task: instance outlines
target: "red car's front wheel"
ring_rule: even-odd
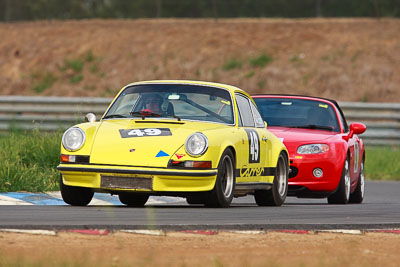
[[[354,192],[351,194],[349,202],[352,203],[362,203],[365,193],[365,184],[364,165],[364,159],[363,159],[360,166],[360,172],[357,184],[357,186]]]
[[[344,164],[340,181],[337,189],[335,193],[334,193],[328,197],[328,203],[331,204],[345,204],[349,203],[351,186],[350,175],[349,162],[349,158],[347,157]]]

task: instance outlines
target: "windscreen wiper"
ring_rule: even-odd
[[[297,128],[312,129],[317,129],[333,131],[333,127],[331,126],[325,126],[310,124],[306,125],[290,126],[287,127],[293,128]]]
[[[181,121],[181,118],[178,116],[170,114],[166,114],[165,117],[171,117],[175,118],[179,121]]]
[[[127,116],[119,114],[110,114],[112,115],[108,115],[104,117],[103,118],[103,119],[116,118],[127,118]]]
[[[130,116],[131,115],[139,117],[141,117],[144,121],[145,117],[161,117],[161,115],[156,113],[154,113],[150,111],[133,111],[135,112],[130,112]]]
[[[145,117],[170,117],[175,118],[179,121],[181,121],[181,118],[175,115],[170,114],[162,115],[155,113],[147,111],[135,111],[137,112],[132,112],[130,113],[131,115],[141,117],[144,121]]]

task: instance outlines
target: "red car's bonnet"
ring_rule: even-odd
[[[335,137],[339,133],[335,132],[331,132],[322,130],[310,129],[298,129],[294,128],[282,127],[271,126],[266,128],[273,133],[279,138],[283,141],[290,153],[295,153],[297,147],[304,144],[321,143],[329,143],[333,141],[329,139],[335,138]]]

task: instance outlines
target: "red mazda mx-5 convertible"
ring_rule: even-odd
[[[281,139],[286,146],[290,155],[289,196],[323,198],[327,197],[329,204],[362,203],[365,192],[364,169],[365,154],[363,141],[358,135],[365,132],[366,126],[361,123],[352,123],[349,127],[343,113],[336,101],[332,100],[314,97],[286,95],[254,95],[253,97],[263,118],[267,123],[268,129]]]

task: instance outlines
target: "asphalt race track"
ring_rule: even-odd
[[[325,199],[300,199],[289,196],[282,207],[257,207],[252,196],[235,199],[231,207],[226,209],[218,209],[208,208],[198,205],[189,206],[182,198],[164,198],[153,199],[143,208],[129,208],[115,202],[98,201],[86,207],[72,207],[55,198],[51,201],[27,205],[2,205],[1,197],[8,198],[13,194],[0,194],[0,228],[29,229],[106,229],[114,230],[121,229],[153,229],[176,230],[202,229],[237,230],[302,229],[396,229],[400,228],[400,182],[376,182],[366,181],[366,198],[362,204],[335,205],[328,205]]]

